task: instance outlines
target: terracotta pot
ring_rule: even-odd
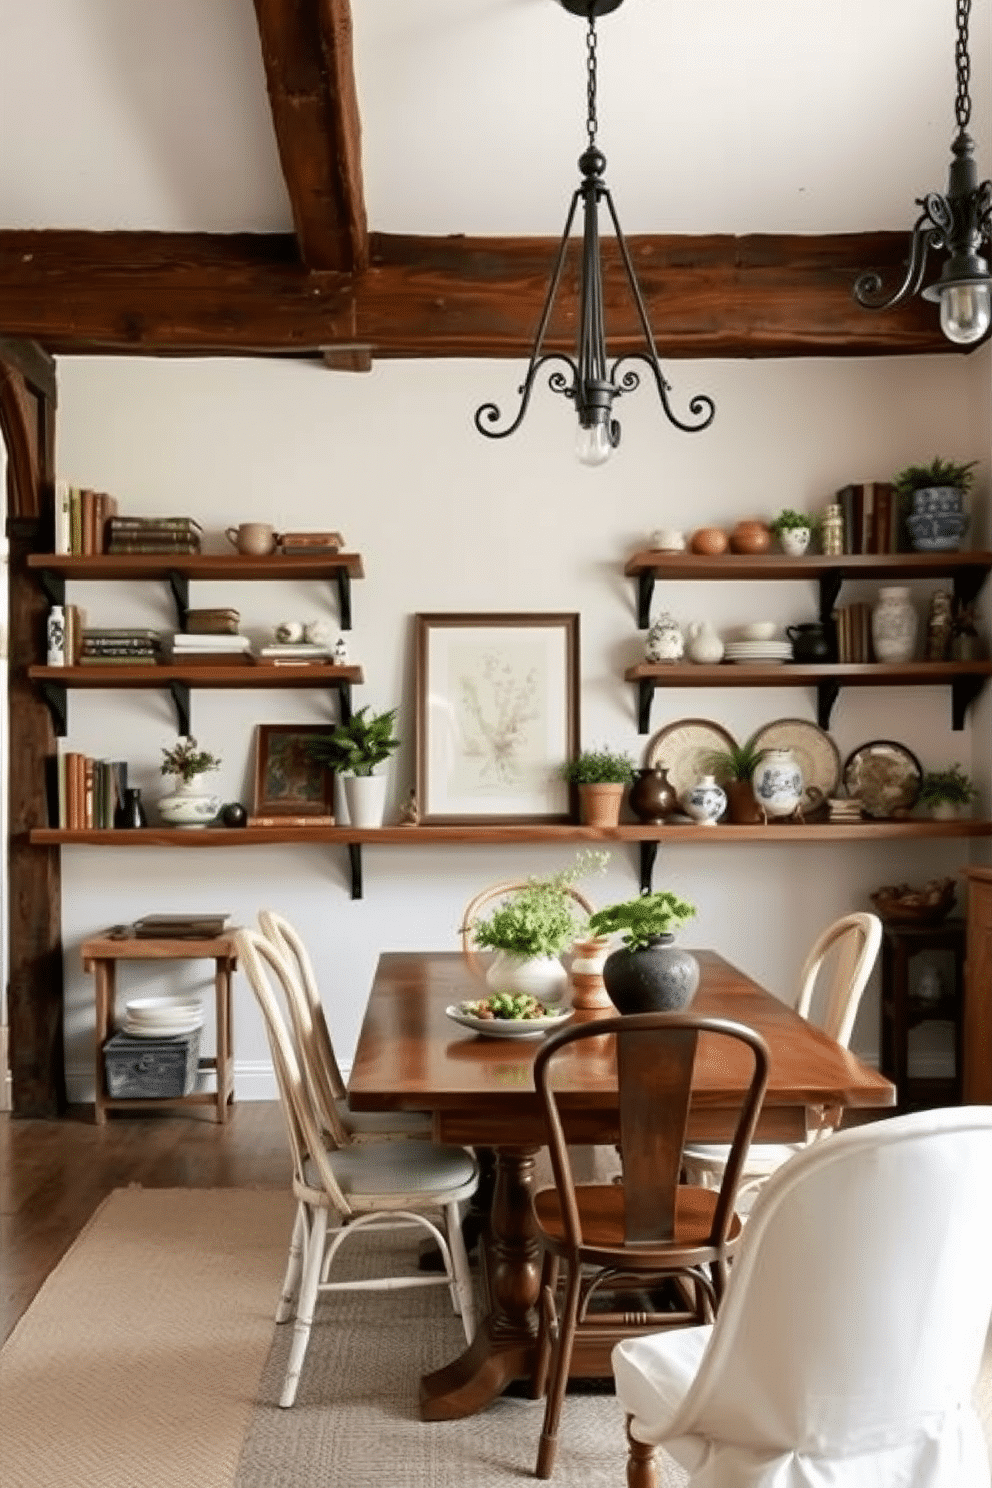
[[[754,794],[753,783],[749,780],[734,780],[726,783],[724,787],[727,797],[729,818],[732,823],[744,825],[758,824],[763,820],[762,813]]]
[[[771,548],[772,534],[766,523],[755,520],[743,520],[736,524],[730,534],[730,547],[733,552],[740,554],[758,554],[767,552]]]
[[[705,527],[694,532],[690,543],[691,551],[698,554],[712,556],[721,554],[727,551],[728,545],[728,538],[726,533],[721,529],[713,527]]]
[[[621,784],[611,783],[600,784],[579,784],[578,789],[581,821],[585,824],[596,827],[616,827],[619,823],[620,811],[625,787]]]

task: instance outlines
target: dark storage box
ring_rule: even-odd
[[[154,1038],[133,1037],[122,1032],[116,1033],[105,1042],[103,1048],[108,1096],[113,1099],[130,1098],[178,1098],[189,1094],[195,1089],[199,1060],[200,1032],[198,1028],[189,1033],[172,1037]]]

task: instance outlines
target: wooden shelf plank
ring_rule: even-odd
[[[114,554],[84,555],[28,554],[28,568],[58,574],[67,580],[82,581],[167,580],[170,573],[179,573],[193,580],[221,580],[233,582],[322,580],[343,571],[353,578],[364,577],[362,558],[359,553],[341,552],[331,555],[283,554],[278,552],[267,557],[253,557],[237,554]]]
[[[364,681],[362,668],[356,665],[336,666],[309,662],[300,664],[254,662],[216,667],[208,664],[112,664],[65,667],[32,666],[27,669],[30,681],[77,689],[139,689],[168,688],[172,682],[194,688],[308,688],[360,684]]]
[[[852,579],[892,577],[921,578],[951,574],[958,570],[992,570],[992,551],[921,552],[886,554],[806,555],[798,559],[782,553],[701,555],[685,552],[675,553],[649,549],[637,552],[627,561],[624,571],[628,577],[652,572],[658,578],[692,581],[699,580],[817,580],[830,573],[841,572]]]
[[[828,681],[848,686],[946,685],[961,677],[986,678],[992,675],[992,659],[969,662],[910,662],[898,664],[870,663],[840,663],[806,664],[791,662],[780,665],[751,665],[726,662],[709,665],[683,662],[664,664],[641,662],[626,669],[625,680],[661,687],[770,687],[814,686]]]

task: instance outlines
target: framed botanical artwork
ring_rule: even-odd
[[[417,614],[416,620],[417,794],[422,822],[564,822],[572,819],[568,786],[561,778],[561,766],[577,751],[579,739],[579,617],[577,613]]]
[[[334,774],[312,756],[310,745],[314,739],[328,736],[332,731],[333,725],[259,724],[256,729],[254,796],[253,814],[257,817],[316,817],[333,819]]]

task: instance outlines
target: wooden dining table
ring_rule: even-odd
[[[482,1235],[484,1308],[475,1339],[457,1359],[422,1379],[419,1405],[424,1420],[454,1419],[476,1413],[510,1385],[532,1374],[542,1253],[530,1207],[536,1160],[546,1138],[533,1080],[533,1059],[539,1040],[481,1036],[449,1019],[446,1008],[486,994],[475,969],[460,952],[387,952],[379,958],[349,1080],[349,1101],[356,1111],[430,1111],[436,1141],[463,1144],[493,1155],[491,1191]],[[760,1032],[770,1049],[770,1078],[756,1139],[798,1141],[833,1107],[872,1112],[896,1105],[896,1087],[715,952],[696,950],[702,976],[692,1006],[701,1015],[737,1020]],[[573,1045],[556,1081],[567,1137],[572,1144],[615,1144],[619,1137],[613,1039],[606,1036]],[[688,1138],[698,1140],[729,1140],[733,1114],[750,1073],[744,1049],[730,1054],[703,1035],[697,1050]],[[592,1344],[575,1352],[572,1376],[609,1375],[608,1346]],[[574,1013],[574,1017],[596,1019],[603,1012]]]

